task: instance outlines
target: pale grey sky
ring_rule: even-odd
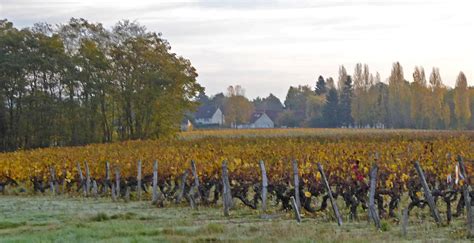
[[[118,21],[124,19],[136,20],[152,31],[160,32],[171,43],[172,51],[191,60],[199,74],[199,81],[210,95],[223,91],[230,85],[241,84],[246,90],[246,95],[252,98],[273,93],[283,100],[290,85],[307,84],[312,86],[320,74],[337,79],[338,65],[344,65],[351,74],[356,62],[368,63],[371,72],[380,71],[383,81],[388,77],[393,62],[400,61],[404,68],[406,79],[411,80],[415,65],[423,66],[428,76],[433,66],[439,67],[445,84],[453,87],[459,71],[465,71],[470,85],[474,85],[474,18],[472,14],[474,4],[469,0],[413,0],[397,1],[393,0],[315,1],[225,0],[154,1],[88,0],[79,1],[69,0],[0,0],[0,18],[7,18],[19,27],[26,27],[40,21],[54,24],[67,22],[71,17],[82,17],[94,22],[100,22],[109,27]]]

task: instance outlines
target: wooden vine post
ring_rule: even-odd
[[[121,194],[120,177],[120,169],[117,165],[117,167],[115,167],[115,190],[116,200],[118,197],[119,199]]]
[[[340,227],[342,224],[342,219],[340,214],[336,203],[333,197],[331,189],[323,169],[322,165],[318,162],[317,165],[319,171],[321,175],[321,177],[328,192],[328,194],[333,210],[336,217],[337,223]]]
[[[111,194],[112,200],[114,203],[117,199],[117,195],[116,192],[115,183],[112,183],[111,186]]]
[[[62,186],[61,192],[62,190],[62,194],[66,194],[66,188],[67,178],[68,180],[67,176],[67,172],[66,165],[64,162],[63,167],[63,177],[62,184],[61,188]]]
[[[53,166],[50,166],[50,188],[53,195],[56,195],[57,191],[56,190],[56,185],[55,170]]]
[[[153,174],[152,191],[152,204],[156,204],[158,201],[158,163],[155,159],[153,167]]]
[[[260,160],[259,165],[261,170],[262,176],[262,188],[261,192],[262,204],[262,210],[264,213],[267,209],[267,202],[268,184],[268,180],[265,167],[264,162],[263,160]]]
[[[176,198],[176,199],[175,203],[178,204],[180,203],[185,193],[185,186],[188,173],[188,170],[185,170],[185,171],[181,177],[180,186],[180,192]]]
[[[92,180],[92,193],[94,198],[97,199],[98,197],[98,187],[96,181],[97,180]]]
[[[372,218],[377,229],[380,229],[380,219],[377,211],[375,207],[375,198],[374,200],[376,187],[377,174],[378,168],[376,164],[374,164],[370,172],[370,180],[369,199],[369,216]]]
[[[294,197],[292,195],[290,198],[291,205],[293,209],[295,216],[296,221],[299,223],[301,223],[301,215],[299,210],[296,204],[296,201]]]
[[[196,191],[198,199],[201,200],[202,198],[201,193],[199,189],[200,186],[199,179],[197,171],[196,164],[194,160],[191,160],[191,168],[194,180],[194,186],[193,186]],[[194,201],[194,195],[190,195],[190,196]],[[192,189],[191,191],[193,191]]]
[[[229,211],[232,206],[232,201],[231,203],[232,198],[228,174],[227,162],[224,160],[222,163],[222,174],[223,194],[223,200],[224,212],[224,216],[229,216]]]
[[[470,237],[474,237],[474,209],[471,205],[473,198],[470,197],[470,183],[469,176],[467,173],[462,157],[458,154],[458,163],[462,177],[464,178],[464,183],[462,187],[463,191],[464,202],[466,209],[467,220],[467,224],[468,230]]]
[[[111,184],[110,171],[110,165],[108,161],[106,161],[105,168],[106,166],[105,171],[105,179],[104,188],[103,190],[104,194],[107,194],[108,190],[108,188]]]
[[[298,212],[301,212],[301,204],[299,192],[299,179],[298,164],[297,160],[293,160],[292,163],[293,169],[294,187],[294,193],[297,209],[298,207]]]
[[[401,228],[402,236],[405,237],[407,236],[408,218],[408,208],[404,208],[402,211],[402,218],[401,222],[402,220]]]
[[[86,185],[84,179],[84,175],[83,175],[81,167],[79,162],[77,162],[77,168],[80,179],[80,182],[83,189],[84,195],[84,196],[88,196],[87,195]]]
[[[432,215],[437,223],[440,224],[441,222],[441,218],[439,212],[437,208],[430,189],[426,181],[426,179],[422,169],[417,160],[415,163],[415,168],[420,177],[420,181],[422,185],[424,191],[424,195],[429,205]]]
[[[126,186],[125,196],[124,198],[125,202],[129,202],[130,200],[130,194],[131,190],[130,186]]]
[[[190,193],[191,194],[187,194],[187,199],[188,199],[190,203],[190,207],[193,209],[197,209],[195,200],[193,195]]]
[[[138,160],[137,165],[137,192],[138,200],[141,201],[141,195],[142,179],[142,164],[141,160]]]
[[[91,189],[91,179],[89,167],[87,161],[85,161],[86,178],[86,192],[87,190],[86,195],[88,195],[90,193]]]

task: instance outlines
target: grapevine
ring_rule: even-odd
[[[225,159],[228,165],[232,196],[247,206],[256,209],[261,201],[261,177],[259,165],[260,159],[265,162],[269,182],[268,193],[283,210],[290,209],[290,197],[294,195],[292,180],[292,161],[297,160],[299,168],[301,204],[305,211],[312,213],[325,210],[328,206],[328,196],[316,167],[317,161],[323,165],[334,196],[343,200],[349,210],[351,218],[357,218],[357,208],[367,209],[369,184],[368,174],[371,167],[376,164],[379,169],[375,199],[381,217],[395,217],[403,194],[407,193],[409,197],[409,211],[416,207],[425,208],[426,202],[422,194],[421,184],[413,166],[415,161],[419,161],[425,172],[428,182],[436,201],[440,199],[445,202],[451,216],[451,203],[458,201],[454,216],[459,215],[462,210],[463,203],[461,187],[469,178],[457,182],[455,173],[458,162],[458,155],[465,160],[468,171],[472,176],[472,163],[468,158],[474,158],[474,144],[470,133],[457,136],[450,134],[414,134],[347,137],[330,136],[326,138],[311,136],[243,136],[237,137],[233,134],[227,136],[203,136],[196,133],[173,140],[152,140],[90,145],[82,147],[49,148],[0,154],[0,181],[3,189],[7,183],[13,186],[22,185],[38,193],[46,192],[51,181],[51,167],[55,170],[57,183],[65,186],[65,192],[72,194],[80,193],[81,187],[77,164],[84,168],[84,161],[89,165],[91,178],[103,189],[113,184],[105,178],[106,170],[105,163],[109,162],[112,168],[119,169],[121,176],[121,184],[120,193],[124,193],[126,187],[137,187],[137,161],[141,159],[143,166],[143,190],[148,191],[152,184],[153,162],[158,161],[158,186],[162,196],[161,205],[172,201],[177,197],[183,174],[190,169],[190,162],[195,160],[200,183],[199,188],[193,188],[194,179],[188,175],[184,183],[185,193],[199,192],[202,204],[209,205],[216,204],[222,196],[221,164]],[[110,173],[112,178],[115,170],[111,169]],[[272,131],[266,131],[271,135]]]

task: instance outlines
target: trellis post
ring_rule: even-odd
[[[430,189],[428,185],[423,171],[417,160],[415,163],[415,168],[418,174],[424,191],[424,195],[429,205],[432,215],[437,223],[440,224],[441,222],[441,218],[439,212],[437,208]]]
[[[262,176],[262,189],[261,193],[262,203],[262,210],[264,213],[267,209],[267,194],[268,180],[265,167],[264,162],[263,160],[260,160],[259,165],[261,170]]]
[[[329,198],[338,224],[340,227],[342,224],[342,219],[340,214],[336,203],[333,197],[332,192],[332,191],[329,184],[323,169],[322,165],[318,162],[317,165],[319,171],[321,175],[321,177],[328,193]]]

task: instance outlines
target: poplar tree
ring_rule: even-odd
[[[458,76],[456,81],[456,85],[454,91],[454,95],[455,115],[458,129],[464,129],[466,128],[471,117],[470,105],[469,92],[467,84],[467,80],[465,74],[461,71]]]

